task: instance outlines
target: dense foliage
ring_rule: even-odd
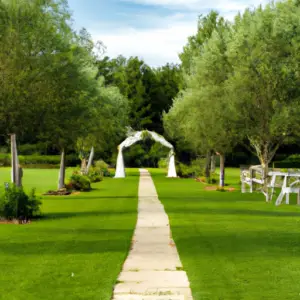
[[[84,28],[79,32],[75,32],[70,25],[70,13],[66,2],[62,0],[54,0],[8,1],[0,0],[1,23],[0,38],[0,70],[2,75],[0,79],[1,92],[0,97],[0,127],[2,143],[6,143],[9,133],[17,133],[18,143],[39,144],[49,150],[56,149],[56,154],[63,149],[74,150],[78,139],[85,139],[91,136],[95,146],[107,148],[107,141],[116,142],[123,133],[122,129],[127,123],[127,99],[119,91],[117,87],[106,87],[102,78],[97,79],[97,71],[96,62],[99,56],[94,51],[95,46],[88,32]]]
[[[105,55],[105,48],[100,42],[94,43],[89,33],[84,29],[77,32],[72,28],[71,15],[66,0],[50,0],[10,1],[0,0],[0,70],[2,75],[0,79],[0,136],[1,152],[7,151],[8,134],[16,132],[20,155],[57,155],[63,152],[67,154],[67,166],[69,154],[76,155],[78,159],[87,161],[92,146],[95,150],[95,159],[101,158],[115,164],[117,145],[124,139],[127,125],[136,130],[148,129],[162,134],[175,145],[177,159],[184,162],[206,156],[205,176],[209,177],[210,158],[218,153],[221,169],[220,184],[224,185],[224,170],[225,156],[231,156],[227,161],[236,165],[241,161],[250,162],[249,150],[254,152],[265,169],[283,144],[295,142],[299,131],[298,125],[299,101],[299,6],[297,1],[287,0],[248,10],[237,16],[233,22],[228,22],[215,11],[199,17],[197,33],[189,38],[180,55],[181,65],[167,64],[159,68],[153,68],[137,57],[121,57],[111,58]],[[157,166],[160,159],[166,156],[165,150],[153,143],[136,144],[124,154],[127,166]],[[236,152],[248,156],[244,159],[231,154]],[[249,148],[247,152],[239,146],[244,145]]]
[[[66,0],[52,0],[10,1],[0,0],[0,70],[3,75],[0,79],[1,94],[0,99],[0,144],[7,145],[9,133],[16,133],[18,143],[27,145],[20,148],[20,153],[25,155],[34,154],[60,154],[63,149],[67,153],[76,152],[80,159],[87,160],[91,147],[95,146],[96,156],[109,160],[116,150],[116,146],[125,136],[125,132],[128,125],[136,130],[148,129],[163,133],[162,112],[168,110],[179,89],[181,78],[180,66],[170,64],[156,69],[150,67],[137,57],[131,57],[127,59],[123,57],[111,58],[103,56],[104,48],[101,43],[94,43],[90,35],[85,29],[75,32],[72,27],[71,16]]]
[[[300,40],[300,8],[297,1],[288,0],[281,2],[271,3],[265,6],[247,10],[236,17],[233,23],[226,22],[213,11],[205,18],[201,18],[197,35],[189,40],[181,56],[182,62],[185,67],[185,86],[176,98],[170,111],[164,116],[165,127],[170,134],[187,142],[194,151],[200,153],[208,153],[208,159],[211,153],[217,153],[220,157],[221,172],[220,185],[224,185],[224,162],[225,154],[230,153],[237,143],[245,143],[252,152],[256,154],[265,171],[265,179],[270,164],[279,147],[294,140],[299,136],[299,125],[298,118],[300,111],[299,99],[300,93],[300,79],[299,74],[300,58],[299,54]],[[191,68],[187,63],[185,58],[190,55],[192,61]]]
[[[14,185],[12,185],[6,188],[4,193],[0,199],[0,216],[8,220],[18,219],[19,220],[29,220],[40,215],[40,208],[41,202],[35,194],[35,189],[31,190],[30,194],[28,195],[25,193],[22,187],[18,187]]]
[[[90,191],[91,189],[91,183],[90,178],[86,175],[82,175],[80,172],[74,171],[70,178],[68,183],[67,183],[66,187],[68,190],[85,191]]]

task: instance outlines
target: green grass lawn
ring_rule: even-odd
[[[295,196],[290,206],[284,205],[277,207],[273,204],[265,204],[263,195],[259,193],[251,194],[242,194],[238,191],[234,192],[227,192],[205,191],[203,184],[190,179],[167,179],[162,171],[151,170],[160,199],[163,203],[170,219],[173,236],[185,269],[188,275],[195,300],[229,300],[288,299],[300,299],[300,208],[295,205]],[[227,170],[227,178],[230,184],[239,187],[239,170]]]
[[[93,184],[94,191],[73,196],[61,197],[43,197],[43,204],[42,209],[44,216],[41,220],[35,221],[28,225],[0,225],[0,299],[10,300],[31,299],[49,299],[53,300],[64,299],[85,299],[110,300],[112,293],[113,287],[129,250],[132,236],[136,221],[138,181],[137,170],[127,170],[128,177],[124,179],[117,179],[107,178],[101,183]],[[36,187],[39,194],[56,187],[58,176],[58,170],[33,170],[25,169],[23,184],[26,188]],[[0,169],[0,182],[9,181],[10,176],[9,169]]]

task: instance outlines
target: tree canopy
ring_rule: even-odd
[[[5,135],[12,132],[17,134],[19,142],[33,143],[44,141],[59,149],[75,147],[77,139],[93,135],[95,141],[103,146],[114,138],[116,143],[119,134],[127,123],[127,99],[122,95],[117,87],[106,87],[102,78],[97,78],[98,69],[96,65],[97,56],[94,50],[96,46],[93,42],[89,33],[84,29],[77,33],[71,27],[70,14],[66,1],[51,0],[47,1],[38,0],[26,1],[17,0],[11,1],[1,0],[0,5],[1,20],[0,45],[0,67],[2,75],[0,79],[1,92],[0,97],[0,122],[1,134]]]
[[[299,134],[297,116],[300,112],[299,99],[299,50],[300,42],[299,38],[300,22],[299,5],[294,1],[287,0],[282,2],[273,3],[253,9],[248,9],[242,14],[238,15],[232,23],[226,22],[214,12],[202,19],[196,36],[190,38],[181,56],[182,62],[185,66],[185,87],[174,101],[170,112],[164,116],[165,128],[171,134],[184,139],[192,145],[195,151],[202,152],[212,150],[222,155],[231,150],[238,141],[248,139],[250,147],[256,154],[265,170],[265,178],[268,171],[268,165],[279,147]],[[185,57],[191,57],[193,63],[188,69]]]

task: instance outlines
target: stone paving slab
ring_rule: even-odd
[[[159,287],[168,287],[172,286],[177,287],[189,287],[189,282],[186,275],[185,271],[176,271],[178,272],[170,271],[145,271],[133,272],[125,271],[120,274],[119,279],[120,281],[129,282],[134,282],[145,283],[151,286],[153,285]],[[148,279],[151,278],[151,281]]]
[[[184,300],[188,299],[192,299],[190,288],[178,287],[157,287],[151,286],[153,287],[143,284],[138,284],[120,283],[116,288],[114,292],[115,296],[113,297],[120,296],[132,295],[141,296],[149,296],[147,295],[158,296],[166,295],[173,296],[183,296]],[[173,297],[170,297],[170,300],[174,300]]]
[[[139,295],[118,295],[114,297],[113,300],[183,300],[188,299],[181,295],[176,296],[174,295],[165,295],[155,296],[145,295],[147,296]]]
[[[118,278],[119,283],[115,286],[114,291],[113,300],[193,300],[189,282],[186,272],[182,270],[182,265],[174,242],[171,235],[169,220],[163,206],[159,200],[157,194],[154,184],[150,175],[147,170],[140,170],[139,197],[138,218],[130,252],[123,266],[123,269]]]

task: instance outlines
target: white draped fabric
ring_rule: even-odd
[[[169,157],[168,172],[168,177],[172,178],[177,177],[176,169],[175,164],[175,158],[174,147],[167,141],[161,136],[154,132],[148,131],[138,131],[140,132],[135,132],[133,133],[118,146],[118,151],[119,149],[117,161],[115,178],[124,178],[125,176],[125,169],[123,155],[123,149],[129,147],[135,143],[141,140],[143,140],[144,134],[148,135],[154,140],[160,143],[166,147],[170,149]]]

